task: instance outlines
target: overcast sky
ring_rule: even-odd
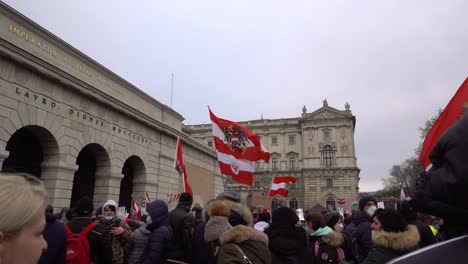
[[[304,104],[311,112],[322,106],[322,99],[327,98],[330,106],[341,109],[348,101],[357,120],[355,135],[358,165],[361,169],[361,190],[375,190],[381,187],[381,178],[387,175],[390,167],[411,156],[419,141],[418,127],[436,113],[437,108],[444,107],[467,76],[468,68],[468,1],[406,1],[357,1],[311,1],[259,1],[251,0],[221,1],[217,0],[169,1],[143,0],[136,1],[104,0],[65,1],[61,0],[5,0],[8,4],[81,51],[163,103],[170,105],[171,72],[175,74],[173,108],[185,117],[185,124],[209,123],[208,104],[218,116],[238,121],[257,119],[263,114],[264,118],[298,117]]]

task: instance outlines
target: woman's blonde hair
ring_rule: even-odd
[[[47,192],[42,183],[38,178],[28,175],[22,175],[7,173],[0,173],[0,231],[8,235],[13,235],[20,231],[25,226],[30,223],[40,210],[43,210],[47,199]]]

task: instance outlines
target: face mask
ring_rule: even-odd
[[[109,221],[113,219],[115,217],[113,216],[104,216],[104,220],[105,219]]]
[[[152,223],[152,219],[150,215],[148,215],[146,219],[146,222],[148,225]]]
[[[377,208],[376,206],[372,206],[367,209],[367,213],[369,216],[373,216],[373,215],[377,209]]]

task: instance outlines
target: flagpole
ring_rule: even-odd
[[[172,73],[171,84],[171,89],[170,104],[170,108],[172,108],[173,104],[173,91],[174,77],[174,73]]]

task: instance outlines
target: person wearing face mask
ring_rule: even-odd
[[[124,264],[124,255],[127,254],[133,242],[133,235],[131,230],[127,223],[117,217],[117,212],[118,204],[113,200],[109,200],[104,204],[103,209],[103,216],[99,222],[107,226],[111,235],[112,253],[112,264]]]
[[[353,214],[352,223],[354,225],[354,229],[350,229],[352,240],[352,253],[357,263],[361,263],[367,256],[373,245],[372,236],[372,229],[371,227],[372,217],[374,213],[377,209],[377,201],[375,197],[367,195],[362,197],[359,201],[359,211],[357,211]]]

